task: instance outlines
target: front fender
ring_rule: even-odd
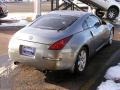
[[[109,31],[113,30],[113,35],[114,33],[114,28],[113,24],[109,23],[107,23],[108,30],[111,30]]]
[[[113,24],[109,23],[107,23],[107,25],[110,30],[114,27]]]

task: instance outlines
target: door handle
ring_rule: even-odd
[[[90,34],[93,36],[92,30],[91,32],[90,30]]]

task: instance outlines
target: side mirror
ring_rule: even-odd
[[[102,23],[98,22],[94,25],[96,28],[100,26],[101,24]]]

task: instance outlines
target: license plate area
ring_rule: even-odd
[[[27,46],[21,45],[20,48],[20,54],[25,56],[34,57],[35,55],[36,48]]]

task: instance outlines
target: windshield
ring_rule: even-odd
[[[58,15],[45,15],[47,16],[43,16],[39,18],[33,23],[32,23],[31,27],[43,29],[57,30],[64,29],[73,23],[77,18],[77,17],[70,16],[66,16],[60,15],[62,16]]]

